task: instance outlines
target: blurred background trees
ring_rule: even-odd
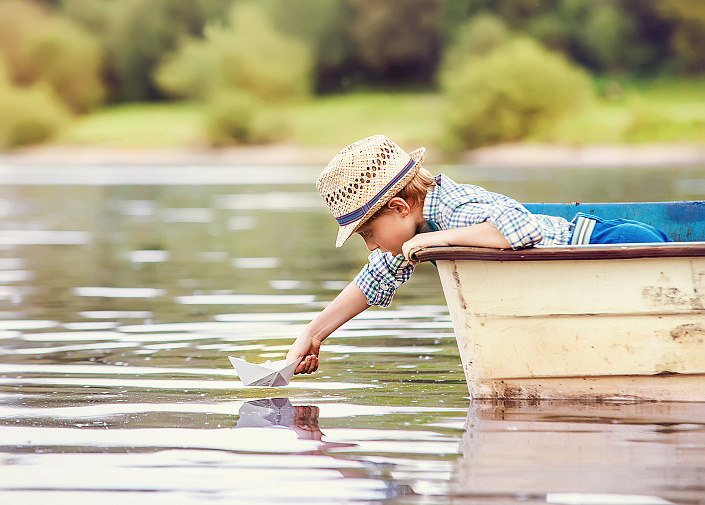
[[[447,125],[459,148],[526,137],[535,128],[590,102],[593,88],[599,93],[619,95],[619,86],[592,85],[661,76],[697,76],[705,74],[705,4],[700,0],[149,0],[0,0],[0,131],[15,131],[0,138],[0,145],[15,145],[46,140],[73,115],[85,114],[107,105],[185,99],[202,103],[207,131],[214,144],[275,140],[286,127],[263,112],[272,105],[336,94],[376,90],[440,92],[448,103]],[[41,120],[36,103],[49,112],[43,128],[20,128],[20,118],[8,119],[9,103],[26,100],[27,93],[35,97],[12,116],[26,114],[31,125]]]

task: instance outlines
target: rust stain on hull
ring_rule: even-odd
[[[694,324],[686,324],[680,325],[671,331],[671,336],[674,341],[683,343],[684,342],[689,342],[701,344],[705,342],[705,325],[696,323]]]

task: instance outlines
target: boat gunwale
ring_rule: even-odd
[[[460,246],[432,247],[412,251],[412,260],[420,262],[449,260],[454,261],[466,260],[475,261],[544,261],[607,260],[653,258],[672,258],[705,257],[705,241],[700,242],[675,242],[652,244],[585,245],[561,246],[537,246],[518,250]]]

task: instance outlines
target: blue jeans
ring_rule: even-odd
[[[575,244],[617,244],[642,243],[673,242],[664,231],[641,222],[626,219],[604,220],[596,216],[578,213],[572,221],[574,228],[570,243]]]

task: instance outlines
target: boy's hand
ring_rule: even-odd
[[[466,246],[505,249],[511,248],[511,245],[498,229],[488,221],[480,223],[464,227],[418,234],[413,237],[402,245],[402,252],[406,259],[413,263],[409,257],[411,250],[418,248],[453,246]]]
[[[411,259],[410,254],[412,250],[429,247],[448,245],[442,240],[442,235],[437,232],[430,232],[416,235],[402,245],[402,252],[404,256],[411,264],[417,263]]]
[[[353,281],[320,313],[310,322],[292,345],[287,355],[287,362],[290,363],[298,358],[304,357],[296,368],[295,374],[312,373],[318,369],[320,348],[322,341],[343,324],[369,307],[365,295]]]
[[[318,367],[318,358],[321,343],[313,338],[302,335],[298,337],[290,349],[287,355],[287,362],[291,362],[302,356],[304,357],[297,367],[294,373],[299,374],[305,373],[308,374],[315,372]]]

